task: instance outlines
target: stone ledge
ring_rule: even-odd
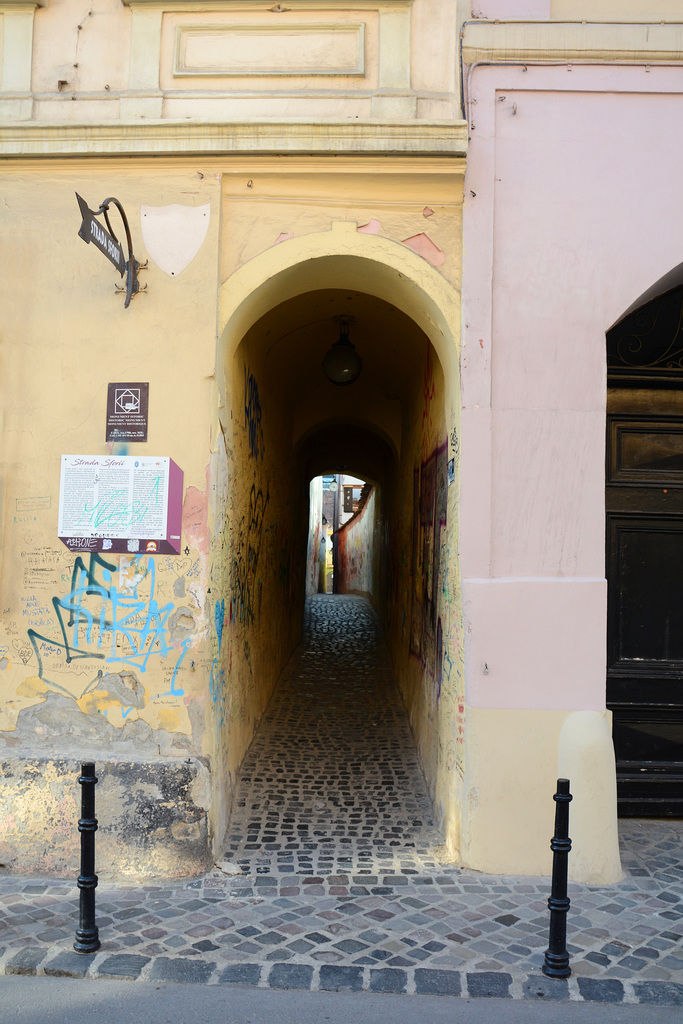
[[[288,122],[269,120],[220,123],[209,122],[146,121],[97,124],[52,124],[30,123],[0,126],[0,158],[42,157],[195,155],[208,154],[218,156],[268,154],[306,155],[366,155],[381,154],[415,156],[465,156],[467,149],[467,127],[465,121],[443,122],[420,121],[388,123],[379,121],[325,122]]]
[[[641,63],[672,62],[679,63],[683,42],[683,24],[639,24],[552,22],[507,22],[471,21],[465,25],[462,41],[462,60],[468,66],[476,63],[571,62],[621,61]]]
[[[202,13],[209,11],[217,11],[230,12],[246,10],[264,10],[264,5],[258,0],[203,0],[200,6],[190,0],[123,0],[125,5],[132,8],[152,8],[167,11],[196,11],[198,6]],[[354,0],[351,6],[347,0],[289,0],[282,8],[282,13],[291,10],[348,10],[350,6],[354,9],[368,8],[372,10],[379,10],[408,7],[412,6],[413,0]],[[281,12],[268,8],[274,13]]]

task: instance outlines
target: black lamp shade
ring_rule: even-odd
[[[322,361],[323,370],[330,381],[339,386],[345,386],[354,382],[360,374],[362,367],[362,361],[348,337],[348,326],[342,322],[340,338],[332,346],[325,355]]]

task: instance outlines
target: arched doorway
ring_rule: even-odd
[[[613,731],[617,763],[618,807],[621,816],[683,816],[683,264],[642,295],[607,334],[608,401],[607,408],[606,513],[608,598],[608,639],[607,702],[613,713]]]
[[[287,240],[244,265],[222,285],[220,347],[217,355],[218,431],[225,440],[225,471],[214,475],[224,481],[224,524],[214,523],[216,556],[212,571],[227,639],[219,653],[226,693],[216,701],[215,763],[224,766],[223,779],[216,778],[213,799],[214,837],[220,842],[231,800],[234,777],[280,673],[300,636],[304,600],[309,480],[342,464],[377,486],[381,525],[378,535],[384,556],[377,582],[376,605],[385,623],[394,665],[438,818],[451,849],[457,846],[460,800],[453,758],[443,756],[456,734],[456,694],[441,684],[441,658],[449,648],[452,662],[461,655],[449,642],[449,629],[460,638],[457,557],[457,486],[440,496],[439,515],[426,525],[427,510],[435,508],[434,488],[420,498],[420,479],[426,493],[433,478],[422,471],[459,421],[458,331],[459,294],[428,263],[396,242],[357,232],[355,224],[340,223],[327,232]],[[363,374],[352,387],[334,388],[321,371],[322,357],[338,335],[340,315],[352,318],[351,337],[363,359]],[[414,618],[434,633],[434,643],[416,648],[411,633],[414,593],[424,604],[428,590],[433,607],[414,609]],[[419,578],[413,587],[411,551],[420,543]]]

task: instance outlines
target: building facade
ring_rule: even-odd
[[[220,853],[237,771],[284,665],[300,637],[304,598],[316,573],[309,557],[311,479],[347,470],[374,485],[363,585],[380,614],[449,857],[480,870],[523,874],[548,870],[553,786],[559,773],[572,779],[576,878],[608,882],[619,877],[615,762],[606,696],[605,419],[608,398],[606,332],[651,285],[680,262],[675,198],[683,27],[680,4],[568,0],[297,0],[275,5],[245,0],[100,0],[85,11],[71,0],[31,4],[0,0],[2,55],[0,86],[3,502],[0,645],[0,859],[13,871],[62,871],[73,862],[77,764],[93,757],[99,765],[100,871],[112,876],[201,873]],[[357,382],[341,389],[326,379],[320,362],[339,334],[342,317],[364,365]],[[614,414],[636,417],[621,391]]]

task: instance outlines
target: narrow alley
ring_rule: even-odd
[[[317,595],[307,600],[303,642],[284,672],[241,769],[226,848],[226,858],[240,866],[244,876],[242,896],[280,888],[283,894],[316,893],[347,894],[345,875],[373,876],[374,884],[390,875],[408,876],[437,868],[434,853],[441,836],[433,825],[431,807],[404,709],[393,680],[379,620],[368,600],[352,596]]]

